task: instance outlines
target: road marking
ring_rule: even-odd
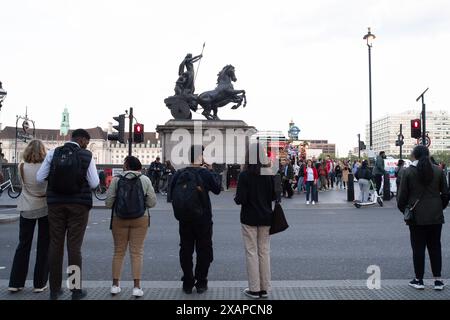
[[[3,270],[7,268],[3,266],[0,266],[0,270]]]

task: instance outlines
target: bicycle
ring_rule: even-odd
[[[106,192],[107,190],[106,186],[102,185],[98,185],[93,191],[95,196],[98,200],[102,201],[106,200],[107,194]]]
[[[19,197],[21,193],[22,189],[20,186],[14,186],[12,182],[11,177],[10,168],[5,169],[8,173],[9,179],[1,184],[0,185],[0,196],[7,188],[8,196],[11,198],[15,199]]]

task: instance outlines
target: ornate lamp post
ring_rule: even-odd
[[[369,134],[370,146],[370,150],[372,150],[373,145],[372,124],[372,87],[371,66],[371,50],[373,45],[373,41],[376,37],[375,35],[371,33],[371,29],[369,26],[368,31],[368,33],[362,38],[367,41],[366,42],[368,47],[369,67]]]

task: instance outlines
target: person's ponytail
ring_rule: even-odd
[[[433,171],[432,165],[428,148],[422,145],[419,145],[414,148],[413,153],[414,158],[419,161],[418,162],[417,167],[419,174],[419,180],[425,185],[429,185],[433,179],[434,174]]]

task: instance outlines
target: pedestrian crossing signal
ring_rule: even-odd
[[[134,126],[134,134],[133,139],[134,143],[140,143],[144,142],[144,125],[139,123],[136,123]]]
[[[421,137],[421,120],[419,119],[414,119],[412,120],[411,121],[411,137],[417,139]]]

